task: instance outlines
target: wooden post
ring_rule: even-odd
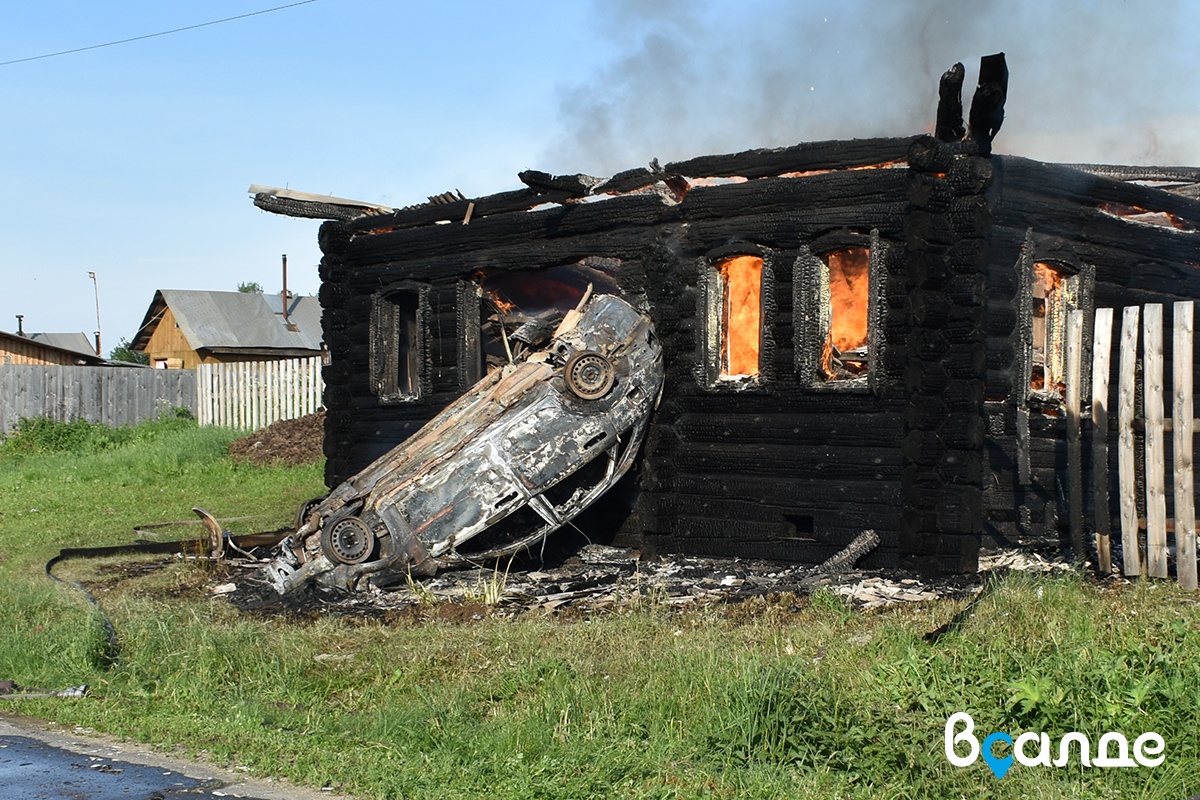
[[[1103,308],[1096,311],[1094,328],[1092,372],[1092,434],[1093,488],[1095,542],[1098,556],[1098,569],[1101,574],[1110,574],[1112,570],[1110,536],[1112,527],[1109,500],[1108,439],[1108,399],[1113,317],[1113,308]]]
[[[1146,304],[1143,320],[1144,354],[1145,471],[1147,522],[1147,551],[1148,573],[1151,577],[1164,578],[1168,575],[1167,554],[1165,472],[1163,378],[1163,317],[1161,304]]]
[[[1120,348],[1118,414],[1118,443],[1119,495],[1121,518],[1123,557],[1123,572],[1126,577],[1140,576],[1142,572],[1142,563],[1139,552],[1135,464],[1134,420],[1136,407],[1136,364],[1138,344],[1139,307],[1124,307]]]
[[[1197,589],[1197,569],[1193,464],[1194,405],[1193,398],[1193,353],[1194,301],[1174,303],[1173,360],[1173,422],[1174,466],[1173,473],[1175,497],[1174,509],[1177,569],[1178,581],[1182,588],[1192,590]]]
[[[1083,310],[1072,310],[1068,317],[1066,335],[1066,379],[1065,400],[1067,424],[1068,484],[1068,522],[1074,559],[1079,563],[1086,559],[1083,531],[1082,447],[1081,436],[1080,402],[1082,375],[1082,344]]]

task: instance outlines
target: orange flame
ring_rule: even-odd
[[[504,299],[500,296],[498,292],[488,292],[488,295],[494,305],[501,313],[506,314],[513,312],[516,308],[515,304]]]
[[[748,255],[735,257],[722,262],[718,268],[722,283],[722,359],[721,376],[754,376],[760,373],[761,311],[761,299],[763,258]]]
[[[1052,308],[1060,307],[1063,301],[1064,275],[1050,265],[1042,262],[1035,262],[1033,267],[1032,314],[1032,336],[1033,362],[1030,366],[1030,386],[1033,391],[1045,391],[1050,383],[1061,392],[1064,388],[1056,374],[1057,357],[1062,345],[1051,340],[1051,331],[1048,325],[1048,319]]]
[[[826,257],[829,279],[830,323],[823,349],[821,366],[827,380],[839,380],[863,375],[867,368],[866,360],[849,354],[867,347],[868,343],[869,271],[869,248],[853,247],[831,253]],[[834,349],[843,356],[835,356]]]

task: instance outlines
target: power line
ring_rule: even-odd
[[[0,62],[0,67],[97,49],[168,35],[238,20],[317,2],[317,0],[301,0],[289,4],[226,18],[145,35],[99,44],[19,59]]]

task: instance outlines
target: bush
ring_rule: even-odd
[[[0,442],[0,454],[17,455],[32,455],[54,453],[92,454],[115,449],[136,441],[148,441],[160,438],[165,432],[195,427],[196,423],[186,409],[173,409],[171,414],[158,420],[143,422],[133,426],[113,427],[80,419],[69,422],[60,422],[42,418],[22,418],[12,432]]]

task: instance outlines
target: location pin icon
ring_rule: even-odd
[[[1011,754],[1002,758],[996,757],[993,752],[993,747],[996,742],[1004,741],[1012,748],[1013,740],[1009,734],[1002,732],[994,732],[984,740],[982,747],[982,755],[988,766],[998,779],[1002,779],[1013,764],[1013,758]]]

